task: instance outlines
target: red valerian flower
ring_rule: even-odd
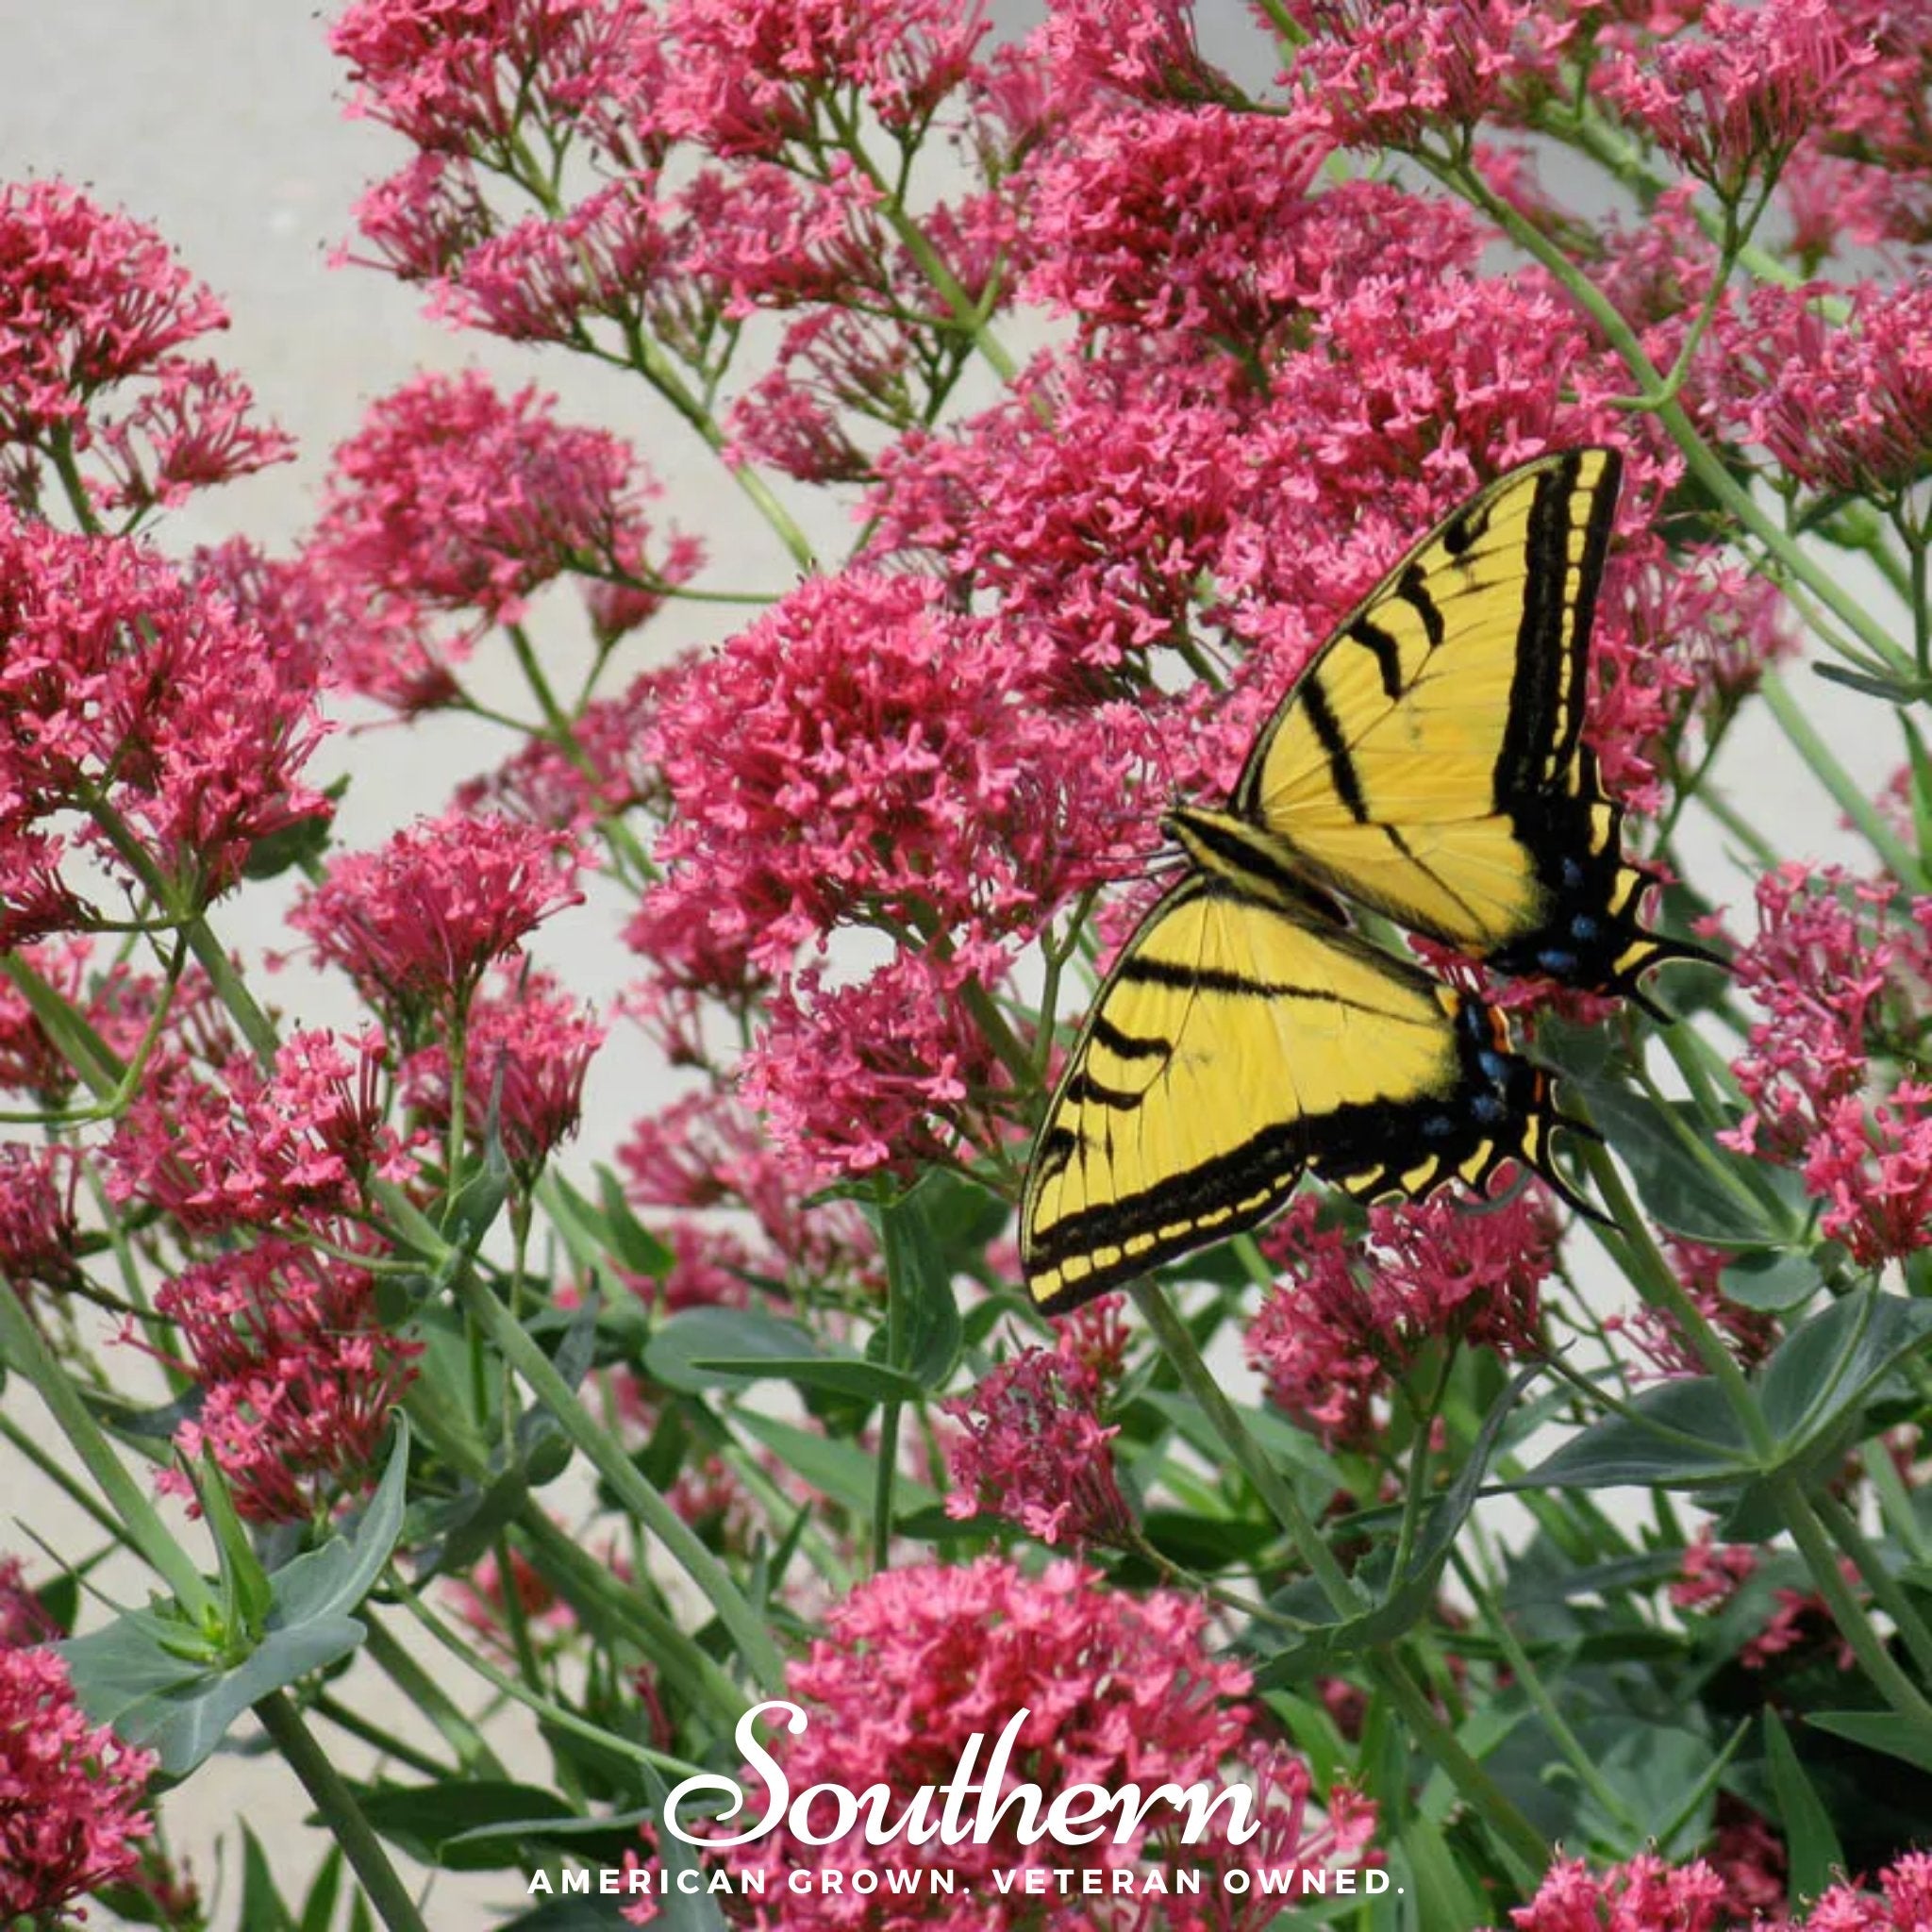
[[[1245,1848],[1228,1843],[1221,1811],[1201,1841],[1175,1855],[1208,1870],[1200,1906],[1182,1894],[1132,1903],[1120,1932],[1222,1932],[1220,1874],[1237,1867],[1304,1865],[1357,1857],[1374,1829],[1374,1807],[1344,1790],[1331,1794],[1325,1820],[1310,1817],[1307,1769],[1257,1736],[1243,1669],[1208,1652],[1201,1604],[1165,1590],[1139,1597],[1107,1587],[1096,1572],[1058,1558],[1034,1578],[996,1556],[963,1566],[923,1565],[878,1574],[830,1612],[827,1635],[788,1671],[788,1694],[807,1711],[806,1730],[771,1740],[794,1794],[814,1786],[887,1787],[889,1821],[899,1819],[921,1788],[951,1781],[975,1733],[986,1755],[1018,1710],[1028,1712],[1014,1737],[1008,1777],[1056,1792],[1076,1782],[1106,1787],[1222,1784],[1242,1768],[1262,1783],[1262,1835]],[[1012,1803],[984,1842],[869,1845],[857,1829],[824,1845],[800,1841],[787,1825],[730,1855],[736,1868],[768,1874],[770,1898],[745,1895],[725,1907],[763,1932],[872,1932],[930,1924],[957,1932],[1075,1932],[1091,1924],[1090,1907],[1025,1896],[1024,1881],[996,1890],[991,1874],[1051,1865],[1129,1870],[1165,1856],[1155,1817],[1126,1839],[1071,1850],[1045,1839],[1021,1843]],[[959,1876],[959,1894],[854,1895],[851,1872],[925,1868],[941,1858]],[[843,1891],[783,1892],[783,1873],[797,1865],[848,1874]],[[1234,1925],[1259,1925],[1277,1914],[1278,1899]],[[824,1828],[823,1806],[809,1823]]]
[[[23,508],[42,500],[48,438],[65,436],[91,497],[98,507],[134,511],[291,458],[293,447],[287,436],[251,422],[252,399],[246,388],[210,362],[179,355],[184,344],[226,326],[227,315],[208,289],[194,284],[158,233],[58,181],[49,179],[0,188],[0,445],[16,453],[0,475]],[[118,391],[136,385],[125,402]]]
[[[756,1257],[741,1242],[731,1256],[733,1269],[793,1288],[837,1281],[876,1286],[877,1242],[856,1203],[837,1200],[808,1203],[814,1171],[791,1159],[738,1095],[701,1091],[636,1123],[619,1153],[630,1200],[641,1208],[688,1214],[722,1213],[736,1221],[749,1212],[767,1244]],[[742,1279],[731,1299],[742,1298]]]
[[[1703,1859],[1678,1866],[1648,1854],[1594,1874],[1580,1860],[1563,1860],[1552,1867],[1531,1903],[1510,1914],[1513,1932],[1726,1932],[1726,1879]],[[1754,1932],[1919,1932],[1932,1921],[1932,1854],[1913,1851],[1878,1874],[1874,1887],[1850,1882],[1832,1885],[1799,1918],[1753,1919]]]
[[[1298,125],[1338,144],[1411,149],[1446,125],[1523,119],[1529,105],[1558,89],[1561,58],[1578,28],[1572,10],[1521,0],[1289,0],[1286,11],[1311,38],[1296,51],[1288,76],[1295,96],[1292,117]]]
[[[322,884],[306,891],[289,918],[309,937],[319,958],[347,970],[372,1003],[402,1010],[425,1005],[445,1011],[458,1011],[469,1001],[488,966],[511,951],[550,914],[583,898],[575,882],[577,848],[537,827],[454,812],[404,828],[377,852],[342,855],[330,863]]]
[[[139,1862],[139,1841],[152,1835],[153,1824],[142,1806],[145,1785],[156,1764],[154,1754],[128,1748],[106,1726],[91,1728],[72,1690],[67,1668],[52,1650],[0,1647],[0,1916],[51,1921],[60,1907],[104,1885],[132,1875]]]
[[[214,1230],[352,1212],[367,1207],[373,1181],[409,1177],[414,1169],[402,1143],[383,1119],[383,1084],[389,1071],[387,1044],[377,1028],[348,1039],[322,1029],[299,1031],[281,1043],[268,1073],[212,1015],[198,1015],[191,1027],[177,1012],[170,1038],[158,1048],[107,1151],[108,1193],[118,1202],[143,1201],[159,1206],[192,1230]]]
[[[1137,1537],[1134,1516],[1120,1490],[1110,1442],[1119,1430],[1098,1421],[1104,1385],[1100,1374],[1078,1353],[1078,1339],[1070,1324],[1052,1349],[1029,1346],[992,1371],[969,1394],[941,1404],[963,1427],[943,1444],[954,1491],[946,1500],[947,1514],[966,1520],[985,1509],[1005,1516],[1048,1545],[1124,1547]]]
[[[79,1232],[75,1203],[80,1170],[74,1149],[0,1142],[0,1284],[25,1296],[27,1286],[37,1284],[58,1291],[73,1286],[80,1277],[74,1248]]]
[[[716,155],[776,157],[789,142],[808,139],[814,133],[814,102],[854,94],[888,131],[915,137],[946,95],[974,73],[974,52],[991,25],[979,0],[961,6],[955,0],[672,0],[667,8],[664,85],[652,105],[651,124],[666,137],[690,141]]]
[[[1737,195],[1754,174],[1777,168],[1828,106],[1849,73],[1874,60],[1873,49],[1847,37],[1837,7],[1824,0],[1770,0],[1749,8],[1714,0],[1704,14],[1702,34],[1627,51],[1605,63],[1592,82],[1637,127],[1653,138],[1688,171],[1725,194]]]
[[[422,1346],[386,1332],[375,1309],[374,1280],[367,1271],[286,1240],[273,1238],[188,1267],[157,1291],[155,1308],[175,1324],[187,1357],[181,1365],[205,1393],[198,1414],[176,1431],[175,1445],[191,1463],[207,1451],[229,1480],[238,1510],[252,1522],[301,1521],[341,1497],[358,1495],[373,1479],[391,1409],[410,1382]],[[192,1486],[184,1471],[173,1467],[157,1475],[162,1491],[192,1497]]]
[[[1733,389],[1727,411],[1791,474],[1812,490],[1832,493],[1868,494],[1888,502],[1920,480],[1932,453],[1932,280],[1922,276],[1898,288],[1861,288],[1853,293],[1851,313],[1840,323],[1828,323],[1817,306],[1823,298],[1844,299],[1841,288],[1760,289],[1753,295],[1748,326],[1735,331]]]
[[[1871,1057],[1890,1046],[1914,1050],[1917,1007],[1932,978],[1932,900],[1920,899],[1902,908],[1894,883],[1852,881],[1834,867],[1815,870],[1790,861],[1760,878],[1757,890],[1759,933],[1738,954],[1738,979],[1763,1012],[1733,1071],[1752,1111],[1722,1139],[1735,1150],[1801,1169],[1808,1190],[1828,1202],[1822,1226],[1868,1266],[1932,1243],[1932,1086],[1906,1078],[1888,1091],[1875,1088]]]
[[[79,840],[113,878],[145,887],[150,869],[193,910],[233,885],[258,840],[328,812],[327,802],[298,780],[319,736],[314,658],[299,641],[257,630],[219,593],[191,585],[149,548],[130,541],[67,534],[0,508],[0,878],[8,882],[0,947],[84,922],[78,890],[64,866],[68,822],[80,822]],[[13,887],[16,867],[42,885],[24,901]]]
[[[1727,1893],[1724,1878],[1702,1859],[1678,1867],[1647,1853],[1600,1874],[1593,1874],[1582,1860],[1562,1860],[1550,1869],[1530,1904],[1510,1913],[1509,1925],[1517,1932],[1723,1932],[1721,1917]]]
[[[466,658],[484,626],[516,621],[535,590],[568,571],[635,582],[653,596],[692,574],[701,560],[693,544],[677,541],[660,558],[642,506],[658,491],[632,449],[608,432],[560,424],[554,401],[529,387],[506,399],[479,373],[416,378],[373,407],[361,431],[338,448],[325,512],[304,553],[304,565],[355,608],[358,628],[373,624],[453,666]],[[369,695],[387,698],[396,681],[366,645],[333,667]],[[426,613],[454,613],[465,625],[431,642],[425,631]],[[413,669],[404,688],[421,681]]]
[[[1545,1197],[1532,1188],[1472,1212],[1449,1198],[1370,1208],[1366,1241],[1322,1222],[1320,1202],[1307,1195],[1293,1204],[1263,1239],[1263,1252],[1289,1270],[1289,1278],[1271,1292],[1250,1323],[1248,1356],[1268,1380],[1272,1400],[1330,1444],[1361,1445],[1378,1434],[1373,1402],[1431,1340],[1455,1335],[1522,1358],[1541,1353],[1540,1289],[1554,1264],[1558,1228]]]
[[[591,1012],[570,998],[553,976],[522,963],[498,968],[499,985],[481,991],[469,1008],[463,1108],[470,1134],[480,1142],[493,1125],[510,1165],[526,1173],[539,1165],[578,1126],[585,1075],[608,1030]],[[404,1093],[411,1106],[424,1109],[433,1125],[446,1124],[450,1108],[448,1052],[435,1043],[411,1058],[404,1070]]]

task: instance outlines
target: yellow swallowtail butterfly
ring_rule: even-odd
[[[1425,1195],[1453,1179],[1479,1189],[1504,1160],[1525,1162],[1586,1211],[1549,1162],[1556,1112],[1546,1074],[1513,1051],[1500,1014],[1354,932],[1335,894],[1504,971],[1639,998],[1638,979],[1661,959],[1709,957],[1644,929],[1638,917],[1649,875],[1622,858],[1619,808],[1605,797],[1582,739],[1591,625],[1621,478],[1616,452],[1588,447],[1528,461],[1482,490],[1421,541],[1317,652],[1257,739],[1224,810],[1178,807],[1165,822],[1190,864],[1140,926],[1102,985],[1038,1134],[1022,1200],[1024,1270],[1038,1304],[1055,1313],[1273,1213],[1307,1170],[1360,1196]]]

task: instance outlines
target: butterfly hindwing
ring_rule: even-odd
[[[1225,810],[1179,808],[1167,820],[1191,866],[1145,921],[1101,988],[1036,1141],[1022,1208],[1022,1259],[1038,1303],[1055,1312],[1271,1215],[1306,1170],[1360,1195],[1424,1196],[1453,1178],[1480,1189],[1503,1160],[1520,1160],[1587,1214],[1550,1161],[1556,1113],[1546,1074],[1513,1051],[1496,1012],[1357,935],[1338,900],[1375,912],[1507,973],[1643,999],[1637,981],[1661,958],[1707,956],[1648,932],[1639,919],[1650,875],[1622,858],[1620,809],[1604,795],[1583,733],[1593,620],[1621,480],[1616,452],[1589,447],[1527,462],[1480,491],[1413,548],[1313,658],[1256,742]]]
[[[1585,448],[1524,464],[1477,494],[1413,549],[1314,658],[1262,734],[1237,785],[1229,811],[1272,834],[1296,870],[1360,905],[1513,974],[1541,973],[1574,985],[1628,992],[1647,966],[1680,950],[1643,932],[1637,916],[1648,875],[1622,861],[1619,811],[1604,797],[1580,734],[1587,696],[1590,636],[1622,470],[1615,451]]]
[[[1491,1012],[1290,897],[1254,893],[1216,873],[1193,871],[1156,906],[1103,985],[1039,1134],[1022,1208],[1022,1253],[1032,1293],[1048,1311],[1060,1311],[1196,1247],[1255,1225],[1274,1212],[1307,1167],[1357,1192],[1425,1192],[1453,1176],[1480,1182],[1503,1158],[1540,1160],[1550,1120],[1543,1076],[1507,1050]]]

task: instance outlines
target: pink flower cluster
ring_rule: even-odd
[[[523,962],[498,968],[499,988],[480,992],[468,1010],[464,1113],[471,1136],[480,1147],[493,1129],[511,1166],[528,1174],[577,1127],[588,1066],[607,1036],[607,1028],[563,991],[555,977]],[[449,1055],[445,1046],[434,1043],[410,1058],[401,1074],[405,1096],[433,1128],[446,1127],[451,1108]]]
[[[727,995],[752,973],[776,983],[770,1024],[747,1069],[783,1144],[829,1169],[873,1167],[948,1138],[925,1124],[935,1115],[963,1121],[1003,1078],[972,1002],[1003,977],[1042,908],[1100,881],[1144,829],[1134,808],[1133,755],[1041,702],[1048,651],[952,609],[929,581],[851,572],[807,583],[662,695],[654,733],[675,813],[657,854],[667,876],[645,899],[628,937],[657,968]],[[897,951],[869,976],[840,987],[816,961],[837,931],[869,927],[891,937]]]
[[[403,828],[379,852],[344,854],[332,861],[321,884],[305,891],[290,921],[309,937],[318,958],[347,971],[370,1003],[397,1019],[406,1039],[423,1011],[460,1016],[491,964],[508,955],[549,915],[583,897],[574,883],[579,854],[574,845],[538,827],[453,812]]]
[[[701,558],[693,541],[675,537],[659,555],[642,507],[658,491],[629,447],[607,431],[567,425],[557,420],[555,402],[529,387],[506,399],[479,373],[419,377],[375,405],[360,433],[338,447],[325,511],[299,561],[310,583],[326,587],[325,603],[348,608],[330,626],[329,673],[338,683],[410,713],[455,696],[454,674],[486,626],[516,623],[537,589],[568,572],[591,580],[587,599],[606,642],[650,617],[667,590],[691,576]]]
[[[94,916],[83,898],[82,857],[97,862],[125,892],[164,902],[157,915],[194,911],[235,883],[258,841],[327,813],[327,804],[298,777],[321,733],[314,705],[316,664],[301,648],[256,629],[221,598],[198,591],[141,542],[67,534],[0,507],[0,947],[85,924]]]
[[[875,1238],[854,1203],[834,1200],[809,1204],[810,1174],[772,1142],[755,1114],[734,1095],[706,1092],[691,1095],[636,1123],[619,1156],[630,1199],[641,1208],[671,1211],[677,1219],[659,1229],[679,1257],[660,1291],[670,1308],[709,1301],[741,1302],[755,1279],[803,1291],[808,1284],[851,1283],[871,1293],[879,1284]],[[746,1216],[760,1239],[755,1247],[742,1235]]]
[[[1554,1265],[1558,1228],[1541,1191],[1532,1188],[1472,1212],[1442,1196],[1423,1204],[1371,1207],[1365,1241],[1323,1219],[1322,1204],[1310,1196],[1297,1199],[1263,1238],[1263,1252],[1289,1274],[1261,1305],[1248,1327],[1247,1352],[1279,1407],[1331,1445],[1367,1446],[1381,1436],[1375,1399],[1411,1365],[1422,1347],[1432,1341],[1460,1338],[1520,1357],[1541,1353],[1540,1290]]]
[[[408,1179],[415,1170],[397,1132],[386,1123],[387,1044],[377,1029],[345,1040],[323,1030],[296,1032],[278,1048],[273,1069],[265,1072],[212,1012],[206,986],[196,986],[118,1125],[107,1153],[108,1191],[116,1201],[152,1203],[197,1233],[352,1215],[367,1208],[374,1181]]]
[[[0,1647],[0,1913],[8,1922],[44,1914],[50,1924],[60,1907],[101,1886],[130,1875],[138,1865],[139,1842],[153,1832],[142,1800],[155,1757],[123,1744],[108,1727],[91,1727],[73,1694],[66,1668],[50,1649]]]
[[[203,1399],[197,1413],[176,1433],[177,1447],[191,1461],[208,1452],[228,1480],[240,1513],[258,1522],[301,1522],[364,1489],[376,1464],[391,1409],[415,1374],[411,1363],[424,1345],[388,1334],[376,1311],[374,1280],[367,1271],[280,1238],[193,1263],[163,1286],[154,1298],[157,1311],[175,1324]],[[176,1468],[156,1477],[162,1489],[192,1496],[188,1476]]]
[[[1726,1879],[1704,1860],[1674,1866],[1653,1855],[1645,1855],[1596,1874],[1580,1860],[1563,1860],[1551,1869],[1531,1903],[1510,1914],[1513,1932],[1724,1932],[1735,1924],[1726,1908]],[[1753,1932],[1919,1932],[1932,1921],[1932,1854],[1910,1852],[1879,1874],[1874,1889],[1845,1883],[1830,1886],[1800,1918],[1752,1918]]]
[[[732,1856],[737,1868],[767,1874],[770,1898],[742,1897],[730,1907],[761,1932],[890,1932],[930,1924],[956,1932],[1078,1932],[1092,1922],[1078,1902],[1057,1905],[994,1890],[991,1874],[1048,1864],[1127,1868],[1173,1856],[1208,1868],[1203,1894],[1112,1902],[1119,1932],[1247,1932],[1274,1915],[1278,1902],[1219,1898],[1218,1874],[1236,1866],[1306,1864],[1357,1857],[1374,1831],[1374,1807],[1344,1790],[1330,1794],[1324,1819],[1310,1818],[1307,1768],[1266,1739],[1252,1707],[1240,1702],[1247,1674],[1208,1652],[1201,1606],[1166,1591],[1137,1598],[1104,1586],[1097,1573],[1059,1558],[1033,1578],[999,1557],[958,1567],[928,1565],[880,1573],[832,1610],[826,1634],[788,1673],[788,1693],[808,1711],[807,1730],[770,1742],[795,1793],[815,1785],[886,1786],[894,1819],[922,1787],[947,1783],[976,1732],[989,1749],[1017,1710],[1028,1712],[1015,1738],[1008,1789],[1031,1780],[1051,1793],[1075,1782],[1108,1788],[1224,1783],[1239,1765],[1257,1775],[1265,1831],[1249,1847],[1234,1847],[1214,1827],[1200,1844],[1171,1850],[1152,1828],[1082,1848],[1019,1841],[1012,1806],[985,1843],[868,1846],[860,1836],[808,1846],[784,1828]],[[855,1896],[850,1890],[783,1895],[783,1873],[803,1862],[823,1873],[916,1868],[940,1858],[958,1874],[958,1893]]]
[[[208,289],[195,285],[157,233],[58,181],[37,181],[0,188],[0,498],[31,511],[54,493],[62,464],[69,464],[93,510],[121,513],[131,523],[159,506],[176,504],[188,493],[291,458],[293,446],[283,434],[253,424],[250,391],[217,364],[181,353],[188,343],[226,325],[226,314]]]
[[[1734,1070],[1750,1108],[1740,1125],[1722,1138],[1739,1151],[1801,1169],[1807,1188],[1827,1204],[1822,1226],[1867,1266],[1908,1253],[1932,1241],[1932,1086],[1908,1078],[1876,1092],[1873,1058],[1911,1039],[1911,1014],[1932,982],[1932,899],[1904,904],[1895,884],[1856,882],[1838,871],[1789,862],[1760,878],[1757,889],[1757,934],[1737,955],[1737,978],[1763,1013]]]
[[[944,1446],[954,1491],[946,1499],[947,1514],[968,1520],[985,1510],[1006,1517],[1048,1545],[1125,1547],[1139,1538],[1134,1515],[1120,1488],[1111,1444],[1119,1430],[1099,1422],[1107,1381],[1082,1350],[1082,1330],[1070,1322],[1061,1330],[1053,1348],[1027,1347],[985,1376],[971,1393],[941,1405],[963,1430]]]

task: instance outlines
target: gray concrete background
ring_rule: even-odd
[[[329,268],[328,251],[350,234],[352,202],[402,151],[382,129],[341,116],[341,77],[325,46],[325,19],[311,7],[231,0],[72,0],[50,8],[6,0],[0,10],[0,179],[56,174],[153,225],[232,309],[233,328],[213,349],[253,385],[263,411],[298,438],[299,461],[193,501],[158,532],[171,549],[244,532],[272,545],[290,541],[311,517],[332,443],[356,429],[369,402],[424,367],[484,366],[512,383],[534,379],[562,393],[566,413],[635,438],[667,486],[664,512],[707,536],[718,585],[783,588],[792,568],[721,472],[645,393],[557,355],[541,359],[425,322],[413,292],[370,272]],[[324,775],[346,770],[354,780],[340,831],[348,843],[371,842],[414,812],[441,808],[454,783],[502,755],[505,745],[485,728],[442,719],[404,738],[391,728],[340,734],[323,753]],[[301,1825],[307,1802],[276,1759],[224,1755],[170,1802],[168,1814],[206,1889],[215,1888],[215,1840],[244,1816],[268,1848],[286,1890],[299,1895],[319,1846]],[[1831,807],[1765,723],[1742,728],[1725,761],[1725,777],[1783,850],[1850,855]],[[594,1070],[586,1149],[603,1153],[660,1087],[634,1041],[616,1039]],[[551,927],[542,946],[581,991],[607,997],[625,976],[608,906],[594,904]],[[1900,754],[1883,711],[1799,674],[1799,691],[1861,776],[1890,768]],[[8,1474],[0,1491],[0,1546],[41,1565],[22,1524],[76,1552],[92,1546],[80,1524],[40,1487]],[[296,962],[269,987],[293,1021],[341,1022],[353,1005]],[[219,930],[242,948],[287,944],[276,894],[254,890],[223,911]],[[438,1882],[429,1915],[438,1927],[483,1923],[490,1901],[508,1902],[501,1884]],[[1253,40],[1242,8],[1213,0],[1202,9],[1204,38],[1218,56]],[[719,632],[716,614],[689,607],[667,615],[649,636],[655,653]],[[1715,834],[1705,833],[1695,854],[1697,882],[1722,893],[1735,874]],[[811,526],[835,555],[843,525],[837,505],[818,503]],[[232,1849],[220,1923],[232,1923],[236,1898]],[[139,1599],[140,1578],[110,1571],[122,1594]]]

